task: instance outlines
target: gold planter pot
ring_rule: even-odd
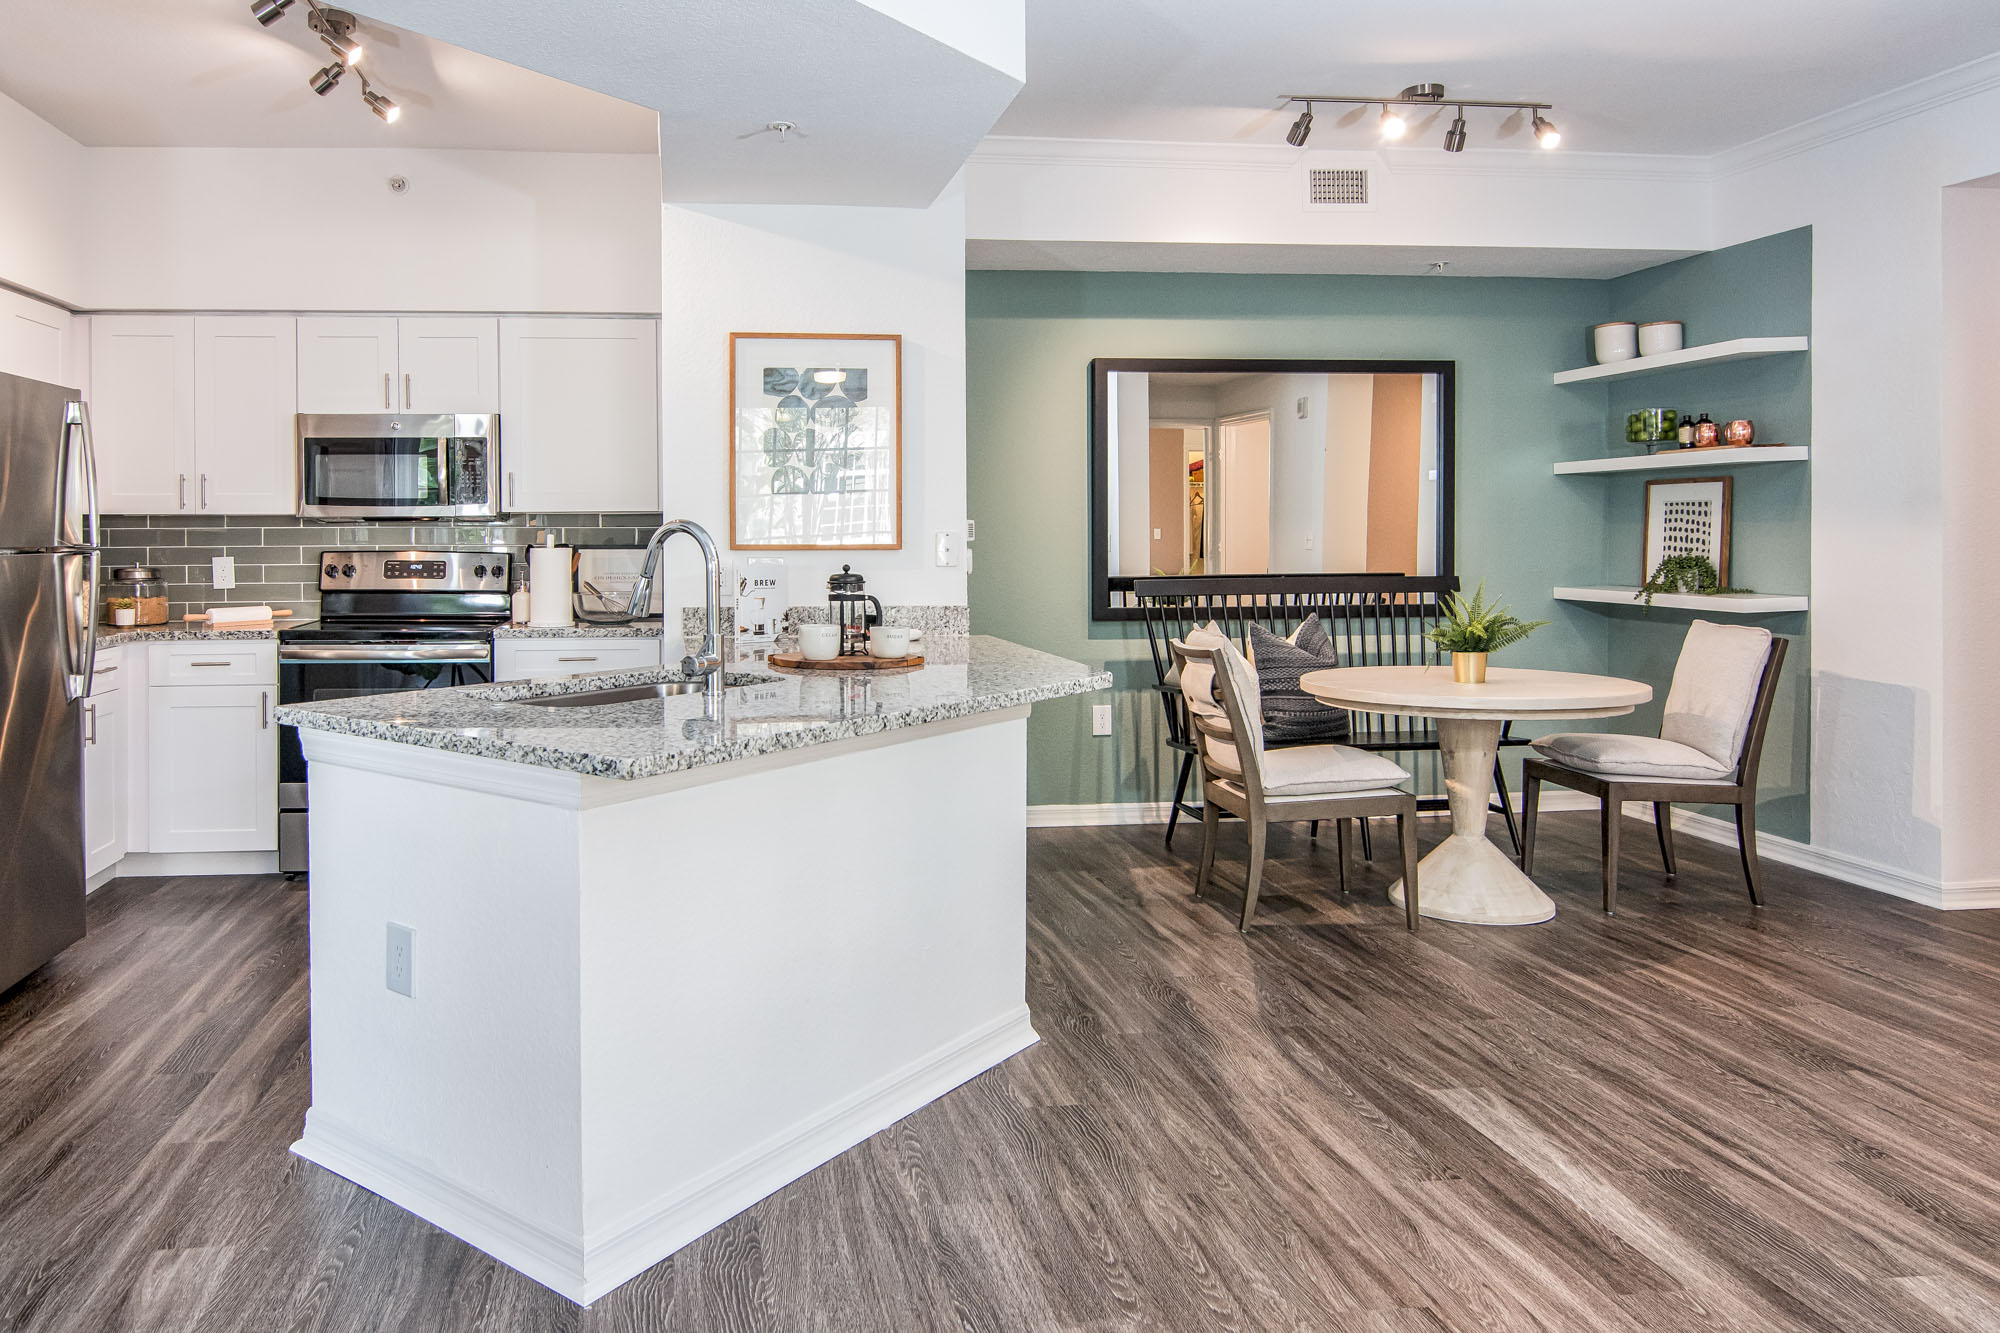
[[[1452,652],[1451,658],[1455,682],[1463,684],[1478,684],[1485,683],[1488,653]]]

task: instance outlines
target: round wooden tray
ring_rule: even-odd
[[[897,658],[879,658],[867,655],[846,655],[824,660],[807,659],[800,652],[772,652],[766,660],[769,666],[783,670],[814,671],[872,671],[921,667],[926,659],[920,654]]]

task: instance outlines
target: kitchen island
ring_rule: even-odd
[[[925,667],[897,673],[731,675],[717,708],[699,693],[575,707],[550,706],[551,697],[685,682],[678,672],[653,669],[286,706],[277,720],[298,727],[312,771],[310,919],[313,1102],[295,1152],[386,1197],[576,1301],[590,1302],[764,1196],[1037,1040],[1025,1005],[1025,721],[1032,703],[1108,687],[1108,674],[999,640],[976,636],[927,642]]]

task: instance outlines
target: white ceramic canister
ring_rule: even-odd
[[[1636,323],[1626,321],[1596,325],[1593,329],[1593,344],[1595,359],[1600,365],[1631,359],[1639,355],[1638,330]]]
[[[1655,321],[1639,325],[1637,331],[1637,347],[1639,355],[1648,357],[1682,350],[1684,343],[1684,327],[1681,321]]]

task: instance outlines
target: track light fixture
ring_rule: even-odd
[[[1324,103],[1383,107],[1378,126],[1382,138],[1390,143],[1404,138],[1411,121],[1402,108],[1438,106],[1446,101],[1446,88],[1437,82],[1411,85],[1392,97],[1333,94],[1288,94],[1283,97],[1283,104],[1300,104],[1304,108],[1286,135],[1289,145],[1302,148],[1310,132],[1315,104]],[[1541,114],[1553,105],[1538,101],[1453,99],[1458,113],[1445,133],[1443,143],[1446,152],[1464,152],[1468,136],[1466,108],[1533,112],[1533,135],[1542,149],[1555,149],[1562,139],[1554,123]]]
[[[364,47],[359,35],[359,20],[350,12],[320,4],[317,0],[306,0],[308,29],[327,47],[333,58],[330,63],[311,74],[308,81],[314,93],[323,97],[328,95],[350,69],[354,69],[362,58]],[[365,76],[355,69],[365,106],[386,123],[394,123],[400,115],[400,108],[391,98],[373,91]],[[276,23],[297,0],[252,0],[250,11],[260,24],[267,27]]]

